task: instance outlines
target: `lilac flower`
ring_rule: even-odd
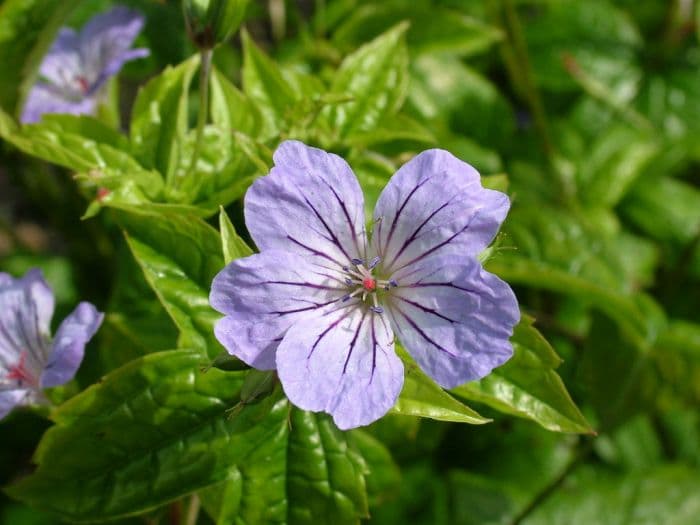
[[[271,174],[256,181],[245,197],[245,219],[249,230],[261,253],[232,262],[215,277],[209,301],[226,316],[215,325],[216,336],[229,352],[258,369],[276,369],[288,398],[301,409],[329,412],[341,430],[366,425],[384,415],[395,404],[404,380],[403,364],[393,349],[395,335],[422,369],[445,389],[483,377],[513,355],[509,339],[520,316],[516,299],[508,284],[483,269],[476,256],[491,243],[510,206],[506,194],[482,188],[477,170],[443,150],[428,150],[415,157],[393,176],[377,201],[370,240],[364,225],[364,200],[356,177],[342,158],[294,141],[286,141],[276,150]]]
[[[70,28],[65,27],[60,30],[56,40],[41,64],[39,71],[40,80],[35,84],[28,96],[21,119],[25,123],[38,122],[44,113],[92,114],[96,109],[101,88],[111,76],[117,74],[124,64],[131,60],[147,56],[150,52],[146,49],[131,49],[134,40],[143,27],[144,19],[140,14],[122,6],[118,6],[108,12],[93,17],[79,33]]]
[[[82,360],[85,346],[100,326],[103,316],[91,303],[83,302],[61,323],[52,342],[49,335],[50,324],[54,308],[54,296],[39,270],[34,268],[21,278],[15,279],[5,273],[0,273],[0,418],[4,417],[14,406],[43,402],[42,389],[63,384],[73,378]]]

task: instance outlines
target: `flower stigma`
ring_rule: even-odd
[[[354,297],[360,296],[361,300],[366,303],[371,300],[370,309],[373,313],[381,314],[385,310],[379,305],[377,294],[378,290],[387,291],[394,287],[398,286],[397,282],[393,279],[385,280],[375,278],[372,273],[381,260],[379,256],[375,257],[366,265],[364,260],[356,258],[352,260],[353,267],[348,266],[344,266],[343,269],[348,275],[345,279],[345,284],[354,289],[342,298],[343,303]]]

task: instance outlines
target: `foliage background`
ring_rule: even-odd
[[[0,217],[0,269],[16,274],[39,265],[56,291],[59,319],[80,299],[91,300],[108,316],[74,383],[51,394],[56,402],[68,399],[116,369],[111,380],[79,396],[51,416],[56,423],[35,457],[43,466],[27,483],[13,484],[32,469],[31,458],[50,423],[45,414],[20,410],[0,423],[0,483],[10,487],[0,503],[0,524],[56,523],[56,510],[66,519],[95,519],[145,511],[123,523],[185,523],[193,500],[203,504],[198,523],[355,522],[369,512],[372,523],[480,524],[485,523],[692,524],[700,513],[700,175],[700,3],[689,0],[434,0],[339,0],[251,2],[242,33],[215,51],[210,122],[194,177],[183,177],[192,155],[197,104],[197,61],[185,34],[179,1],[123,1],[142,10],[149,21],[138,43],[152,49],[151,58],[128,65],[111,89],[101,122],[56,117],[39,126],[19,129],[13,119],[37,63],[61,24],[78,25],[112,4],[106,1],[4,0],[0,5]],[[492,377],[453,393],[494,422],[479,426],[407,416],[433,414],[450,421],[476,422],[480,416],[442,392],[429,391],[419,377],[410,380],[397,412],[365,430],[341,436],[324,418],[289,410],[278,390],[253,392],[245,372],[214,369],[193,378],[192,373],[220,352],[209,328],[216,317],[205,301],[212,274],[247,249],[240,199],[253,178],[267,171],[275,144],[291,136],[344,154],[374,199],[397,166],[423,148],[442,147],[478,167],[488,185],[509,192],[514,206],[486,266],[513,285],[524,310],[544,336],[522,324],[516,359]],[[95,198],[101,186],[112,192],[104,200]],[[111,509],[99,494],[112,490]],[[139,447],[157,451],[144,461]]]

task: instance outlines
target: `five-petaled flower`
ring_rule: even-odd
[[[28,271],[24,277],[16,279],[5,273],[0,273],[0,418],[4,417],[14,406],[32,404],[44,401],[42,389],[64,384],[73,378],[82,360],[85,346],[100,326],[103,316],[91,303],[83,302],[61,323],[52,341],[49,334],[54,307],[54,295],[38,269]]]
[[[286,141],[278,147],[270,174],[255,181],[245,196],[245,222],[261,253],[231,262],[214,278],[210,299],[212,306],[226,316],[215,325],[216,336],[229,352],[258,369],[276,369],[288,399],[302,409],[329,412],[341,430],[368,424],[385,414],[395,403],[404,382],[404,368],[393,347],[396,336],[420,367],[445,389],[483,377],[513,355],[509,338],[520,316],[516,299],[508,284],[483,269],[477,257],[493,240],[511,204],[505,194],[481,187],[479,172],[444,150],[424,151],[398,170],[379,197],[374,213],[371,237],[365,229],[363,194],[356,178],[344,159],[296,141]]]
[[[110,77],[116,75],[127,61],[147,56],[149,49],[131,49],[134,40],[143,27],[144,19],[139,13],[119,5],[108,12],[93,17],[79,33],[70,28],[63,27],[48,53],[44,58],[39,70],[39,80],[33,87],[28,96],[21,119],[25,124],[39,121],[42,115],[49,113],[90,114],[95,112],[99,99],[101,89]]]

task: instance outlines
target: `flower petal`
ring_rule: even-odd
[[[70,114],[77,115],[94,113],[96,102],[94,98],[88,97],[77,100],[72,100],[60,93],[58,89],[47,84],[37,83],[30,91],[25,104],[21,118],[21,122],[27,124],[35,123],[41,120],[41,116],[45,114]]]
[[[0,419],[4,418],[15,406],[19,405],[26,404],[25,400],[27,400],[30,396],[30,391],[23,389],[13,389],[11,390],[4,390],[0,391]]]
[[[236,260],[228,265],[214,278],[210,296],[211,306],[228,317],[218,322],[215,328],[217,338],[229,352],[256,369],[275,369],[275,351],[284,334],[291,324],[310,315],[314,315],[339,301],[346,295],[347,289],[337,270],[319,265],[292,253],[274,250],[269,251]]]
[[[512,349],[509,339],[520,316],[516,297],[506,282],[484,270],[476,260],[451,256],[434,256],[396,275],[399,287],[392,290],[392,295],[385,305],[397,336],[422,369],[444,388],[451,388],[471,380],[482,378],[511,357]]]
[[[80,54],[80,39],[77,33],[72,29],[64,27],[59,30],[58,36],[43,59],[39,69],[39,76],[49,82],[57,86],[65,86],[73,83],[76,77],[80,75],[82,70],[82,62]]]
[[[117,73],[125,62],[148,55],[149,51],[145,49],[130,50],[131,46],[143,27],[145,18],[138,12],[122,6],[117,6],[108,12],[94,17],[85,25],[80,34],[80,49],[83,62],[84,75],[91,81],[91,93],[95,92],[109,77]]]
[[[2,274],[0,290],[0,363],[6,372],[10,370],[20,362],[20,357],[24,354],[24,369],[32,376],[38,376],[47,357],[50,323],[54,308],[54,297],[40,270],[32,269],[19,279],[14,279],[6,274]]]
[[[278,249],[296,253],[310,259],[343,265],[348,264],[351,259],[364,257],[364,200],[358,181],[346,162],[339,157],[316,148],[309,147],[298,141],[286,141],[279,146],[274,155],[275,166],[268,175],[257,180],[248,191],[245,198],[245,212],[246,224],[251,235],[260,250]]]
[[[379,198],[374,213],[376,224],[372,241],[376,251],[382,259],[384,271],[391,273],[435,253],[443,254],[476,255],[488,246],[497,232],[509,209],[509,200],[505,194],[482,188],[477,170],[443,150],[434,149],[423,152],[401,167],[391,179]]]
[[[50,356],[41,376],[40,384],[42,388],[46,388],[64,384],[73,378],[79,367],[83,358],[85,346],[95,333],[101,324],[104,316],[91,304],[87,302],[81,302],[71,314],[63,320],[57,331],[53,342]]]
[[[369,424],[383,416],[396,402],[403,384],[403,364],[394,351],[393,334],[384,317],[362,308],[350,306],[314,318],[295,323],[288,331],[280,345],[277,354],[278,373],[285,392],[292,403],[305,410],[324,411],[331,414],[338,428],[344,430]]]

